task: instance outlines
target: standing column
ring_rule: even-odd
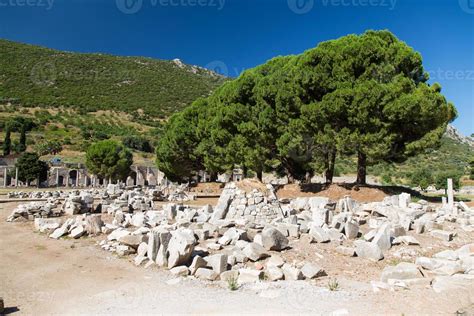
[[[66,177],[66,187],[69,187],[69,171]]]
[[[135,181],[135,185],[138,185],[139,181],[139,173],[138,166],[135,166],[136,177]]]
[[[450,177],[448,180],[447,178],[447,188],[448,202],[448,206],[451,210],[453,208],[454,204],[454,198],[453,185],[453,181]]]
[[[5,166],[4,171],[4,181],[3,186],[6,187],[7,185],[7,169]]]
[[[59,187],[59,168],[56,168],[56,186]]]
[[[77,169],[76,176],[76,181],[75,186],[78,187],[79,187],[79,182],[80,174],[78,170]]]
[[[15,187],[18,187],[18,168],[15,168]]]
[[[148,166],[146,170],[146,174],[145,183],[147,183],[148,185],[150,184],[146,182],[150,181],[148,180],[149,178],[149,168]]]
[[[84,175],[84,187],[87,187],[87,183],[88,185],[87,180],[88,179],[87,175]]]

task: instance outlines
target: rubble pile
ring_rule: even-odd
[[[326,197],[309,197],[278,200],[272,186],[240,186],[234,183],[227,183],[215,207],[210,206],[194,207],[172,203],[159,206],[156,202],[165,195],[158,189],[124,188],[119,185],[110,185],[102,192],[76,191],[68,195],[61,209],[69,218],[48,218],[44,210],[57,205],[52,202],[44,203],[31,203],[19,206],[12,215],[25,218],[35,217],[35,228],[56,239],[66,236],[73,238],[95,235],[105,235],[98,243],[102,249],[124,256],[134,255],[135,265],[156,266],[169,269],[172,274],[179,276],[192,275],[197,278],[210,281],[219,280],[236,280],[241,284],[265,279],[270,281],[314,279],[326,275],[324,268],[308,260],[306,254],[287,256],[297,242],[330,243],[339,255],[361,258],[357,260],[381,261],[388,255],[413,260],[385,268],[380,281],[372,282],[375,289],[400,287],[405,288],[413,284],[431,284],[430,273],[439,278],[438,288],[447,283],[446,276],[470,280],[474,274],[474,245],[468,245],[456,250],[448,250],[435,254],[432,258],[422,257],[412,249],[421,244],[415,236],[428,235],[438,242],[448,244],[457,238],[458,229],[468,232],[474,231],[474,211],[463,203],[449,203],[439,206],[420,200],[414,203],[408,193],[388,197],[379,202],[359,203],[348,196],[335,202]],[[94,197],[100,196],[99,206],[93,208]],[[395,254],[390,248],[401,245]]]
[[[57,216],[61,216],[61,210],[57,209],[59,203],[55,198],[50,198],[45,202],[30,202],[25,204],[21,204],[16,208],[12,212],[7,219],[7,222],[27,221],[31,221],[37,218],[41,218]]]
[[[267,193],[257,189],[253,189],[250,193],[238,188],[234,182],[230,182],[225,187],[220,197],[214,213],[213,218],[217,220],[224,219],[238,219],[243,218],[256,223],[269,223],[278,218],[282,218],[284,215],[279,201],[276,196],[273,188],[271,185],[267,185]]]

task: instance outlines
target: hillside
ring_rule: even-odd
[[[70,108],[82,113],[103,110],[121,111],[136,116],[165,118],[171,114],[185,107],[198,97],[207,95],[225,80],[222,76],[201,67],[184,65],[180,60],[168,61],[139,57],[122,57],[100,54],[85,54],[65,52],[31,45],[17,43],[0,39],[0,103],[11,103],[17,105],[32,107],[59,107]]]

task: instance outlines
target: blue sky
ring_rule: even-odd
[[[423,55],[425,69],[431,73],[432,81],[441,83],[445,96],[456,105],[460,115],[454,124],[464,134],[474,134],[474,0],[0,0],[0,38],[40,45],[63,50],[82,52],[99,52],[130,56],[146,56],[164,59],[180,58],[186,63],[206,66],[235,77],[245,69],[258,65],[275,56],[300,53],[322,41],[336,38],[351,33],[361,33],[368,29],[389,29]]]

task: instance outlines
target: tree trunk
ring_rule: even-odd
[[[213,171],[214,172],[210,172],[210,182],[216,182],[218,177],[218,173]]]
[[[328,184],[332,184],[334,175],[335,164],[336,156],[336,150],[332,150],[329,154],[328,157],[327,168],[325,173],[326,183]]]
[[[358,158],[357,175],[357,179],[356,183],[360,185],[365,185],[366,183],[366,167],[367,159],[366,154],[359,151],[358,154]]]
[[[262,181],[263,179],[263,172],[262,170],[258,170],[257,172],[256,170],[256,175],[259,181]]]

